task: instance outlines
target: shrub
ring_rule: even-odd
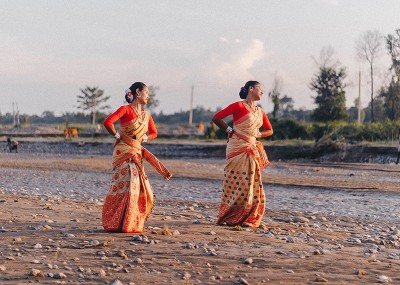
[[[272,137],[272,139],[276,140],[289,139],[300,139],[305,140],[312,139],[312,137],[308,131],[305,125],[297,123],[296,121],[290,119],[282,120],[271,119],[271,123],[273,127],[274,133]]]

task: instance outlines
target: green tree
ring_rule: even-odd
[[[294,109],[294,102],[293,98],[290,97],[286,95],[285,95],[281,98],[280,99],[280,103],[282,111],[282,116],[286,116],[286,117],[290,115],[290,114]]]
[[[316,92],[317,96],[313,97],[318,107],[313,111],[312,116],[313,119],[320,122],[325,122],[339,120],[348,120],[348,115],[345,104],[345,83],[343,82],[346,76],[345,69],[324,65],[319,67],[319,71],[314,76],[310,83],[310,89]]]
[[[382,88],[380,92],[380,96],[382,97],[384,102],[383,104],[385,112],[385,113],[389,119],[393,122],[395,122],[399,117],[400,119],[400,82],[395,80],[393,77],[392,80],[387,88]]]
[[[385,113],[384,102],[383,97],[381,96],[376,96],[376,98],[374,100],[374,116],[375,122],[384,122],[387,117]],[[372,122],[371,117],[371,113],[370,111],[371,107],[371,103],[369,102],[368,106],[364,109],[365,119],[364,121],[367,122]]]
[[[155,109],[159,104],[159,100],[155,98],[156,96],[156,91],[160,89],[160,87],[159,86],[155,86],[151,85],[148,87],[149,91],[149,99],[147,103],[146,108],[152,113],[153,113]]]
[[[311,121],[311,118],[312,110],[308,110],[303,107],[297,110],[294,109],[289,112],[286,114],[285,115],[286,118],[291,118],[295,120],[303,122],[307,122]]]
[[[78,109],[81,109],[85,111],[88,110],[90,111],[92,119],[92,122],[93,128],[96,124],[96,114],[98,110],[102,110],[110,108],[110,106],[108,105],[102,105],[111,97],[109,96],[104,96],[104,91],[100,89],[97,87],[92,87],[86,86],[86,88],[84,89],[80,89],[82,95],[77,95],[78,98],[77,101],[80,105],[79,104]]]
[[[53,111],[47,111],[47,110],[43,112],[41,116],[44,118],[47,118],[52,119],[56,116],[55,115]]]
[[[24,115],[23,120],[23,124],[25,128],[29,126],[29,120],[30,122],[29,117],[28,115]]]
[[[399,118],[400,90],[400,29],[396,29],[394,34],[389,34],[386,38],[386,42],[388,50],[392,60],[392,64],[390,69],[394,72],[397,78],[392,78],[391,82],[387,88],[383,88],[381,94],[384,99],[384,106],[386,113],[391,120],[395,120]]]
[[[276,118],[280,109],[280,98],[282,90],[282,79],[276,75],[275,75],[271,90],[269,91],[268,95],[271,99],[274,106],[272,112],[273,118]]]
[[[396,29],[398,30],[395,30],[395,34],[390,34],[386,37],[385,37],[388,50],[392,60],[391,70],[393,70],[397,77],[397,80],[400,80],[400,29]]]

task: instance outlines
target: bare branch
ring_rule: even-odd
[[[326,46],[322,48],[320,52],[319,59],[316,58],[312,56],[312,59],[318,68],[326,68],[331,67],[333,68],[340,64],[339,60],[335,59],[334,56],[335,52],[333,48],[330,46]]]
[[[356,43],[356,53],[358,58],[363,61],[367,61],[369,64],[373,64],[374,60],[378,57],[381,56],[383,44],[383,35],[379,31],[375,30],[369,30],[361,34]]]

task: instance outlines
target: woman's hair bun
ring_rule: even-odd
[[[127,102],[128,103],[132,103],[134,99],[134,97],[132,93],[131,89],[126,89],[125,92],[125,99]]]
[[[245,99],[247,95],[248,91],[246,87],[241,87],[239,94],[239,95],[241,99]]]

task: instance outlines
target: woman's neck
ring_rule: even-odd
[[[255,102],[253,100],[249,99],[245,99],[245,101],[249,106],[254,107],[255,107]]]
[[[141,111],[142,109],[142,105],[137,102],[138,101],[133,101],[131,104],[132,107],[138,111]]]

